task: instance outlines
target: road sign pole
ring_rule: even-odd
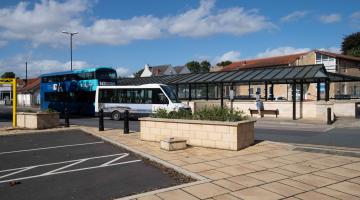
[[[12,125],[13,123],[13,127],[14,129],[17,125],[17,119],[16,115],[17,105],[17,98],[16,83],[16,78],[14,78],[12,82],[13,92],[13,121]]]

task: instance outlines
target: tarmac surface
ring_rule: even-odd
[[[35,133],[24,135],[0,136],[0,199],[12,200],[33,199],[112,199],[159,188],[167,187],[176,184],[176,181],[164,173],[159,169],[145,163],[140,159],[131,153],[125,150],[101,140],[89,134],[78,130],[63,131],[39,133]]]
[[[278,142],[312,145],[319,145],[352,148],[360,148],[360,119],[351,119],[355,123],[359,123],[359,127],[342,127],[336,121],[337,127],[320,124],[309,124],[298,122],[299,120],[293,122],[277,120],[278,119],[272,119],[270,120],[260,120],[255,123],[255,140],[264,140]],[[98,118],[88,117],[79,117],[70,119],[71,124],[90,127],[98,127]],[[8,113],[4,112],[4,108],[0,106],[0,127],[11,126],[11,117]],[[123,121],[115,121],[105,117],[104,122],[105,128],[116,129],[123,129]],[[129,121],[130,131],[135,132],[140,131],[140,122],[135,120]],[[9,110],[9,106],[5,109]],[[64,122],[62,118],[60,122]],[[122,133],[122,130],[118,131]],[[21,109],[27,109],[25,108],[20,108]],[[342,123],[340,119],[340,123]]]

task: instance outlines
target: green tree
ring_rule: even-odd
[[[209,72],[210,70],[211,65],[209,61],[205,60],[200,63],[201,67],[201,72]]]
[[[341,47],[341,50],[344,55],[349,55],[353,56],[360,57],[360,32],[356,32],[356,33],[351,34],[344,37]]]
[[[201,70],[201,66],[199,62],[197,61],[191,61],[185,64],[185,66],[193,73],[199,73]]]
[[[187,66],[189,70],[193,73],[209,72],[211,64],[207,61],[205,60],[200,63],[197,61],[191,61],[185,64],[186,68]]]
[[[133,74],[134,78],[139,78],[140,77],[144,70],[145,69],[140,69],[140,70],[134,73]]]
[[[217,66],[226,66],[231,64],[233,62],[229,61],[223,61],[218,63],[217,62]]]
[[[16,76],[14,72],[4,72],[1,76],[1,78],[15,78]]]

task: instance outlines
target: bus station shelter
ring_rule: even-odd
[[[180,99],[189,101],[193,100],[200,88],[203,94],[201,97],[206,100],[214,99],[214,96],[212,91],[215,86],[220,89],[217,92],[219,97],[215,98],[220,100],[220,105],[224,107],[224,88],[229,88],[233,90],[235,86],[239,84],[243,86],[246,85],[249,87],[247,95],[242,95],[237,99],[252,99],[250,92],[250,86],[253,84],[264,85],[264,100],[266,101],[273,100],[273,89],[274,84],[286,84],[291,85],[292,113],[292,118],[296,120],[296,101],[302,102],[304,99],[304,84],[316,84],[317,92],[316,99],[317,101],[321,100],[320,93],[320,84],[325,85],[325,96],[322,100],[329,101],[329,93],[330,83],[335,82],[347,82],[360,81],[360,77],[346,75],[328,72],[325,68],[323,64],[315,64],[317,65],[283,66],[277,66],[258,68],[242,69],[231,71],[227,71],[200,73],[180,74],[176,75],[158,76],[134,78],[126,78],[119,80],[118,85],[136,85],[157,83],[160,84],[165,84],[173,87],[178,96],[183,97]],[[295,97],[297,89],[300,90],[300,98]],[[186,89],[186,95],[180,93]]]

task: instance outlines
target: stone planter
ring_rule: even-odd
[[[254,143],[254,124],[256,120],[247,120],[236,122],[205,121],[201,120],[187,120],[173,119],[153,118],[147,117],[145,118],[140,118],[140,139],[147,141],[154,141],[158,142],[164,138],[171,137],[176,137],[186,139],[188,145],[214,148],[232,150],[239,150],[248,147]]]
[[[36,113],[22,112],[18,112],[17,115],[17,127],[21,128],[38,129],[42,129],[53,128],[59,126],[59,113],[56,112],[52,113],[45,113],[47,112],[41,113],[43,112]]]

